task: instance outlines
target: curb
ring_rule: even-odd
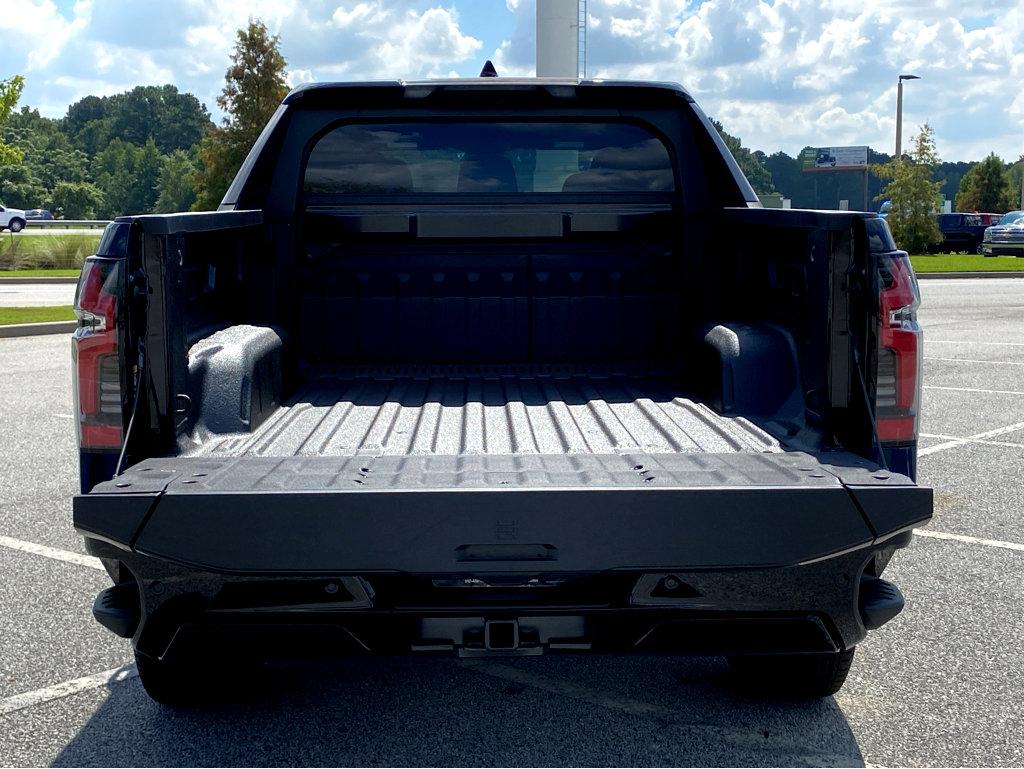
[[[73,285],[78,283],[79,277],[18,277],[0,276],[0,285],[9,284],[7,285],[30,284],[68,284]]]
[[[1002,271],[994,272],[991,271],[987,272],[946,272],[916,273],[917,280],[926,279],[961,279],[965,278],[974,279],[998,279],[1015,278],[1019,279],[1024,278],[1024,271]]]
[[[0,325],[0,339],[53,334],[68,334],[74,332],[78,325],[78,320],[65,321]]]

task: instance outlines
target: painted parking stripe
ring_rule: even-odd
[[[122,682],[137,677],[138,673],[134,665],[128,665],[56,684],[51,686],[0,699],[0,716],[8,714],[55,700],[65,698],[86,691]]]
[[[969,341],[947,340],[936,340],[928,338],[927,344],[962,344],[974,346],[976,345],[987,346],[1001,346],[1024,347],[1024,342],[1005,342],[983,341]]]
[[[1024,552],[1024,544],[980,538],[926,529],[915,529],[915,534],[923,537],[964,543],[1010,550],[1015,551]]]
[[[997,394],[1024,395],[1024,391],[1006,390],[995,390],[979,388],[970,388],[928,385],[923,385],[923,389],[928,390],[967,392],[989,394]]]
[[[97,558],[30,542],[0,535],[0,545],[11,549],[60,561],[99,570],[105,570],[102,564]]]
[[[1024,366],[1024,361],[1006,361],[994,360],[968,359],[948,357],[925,356],[924,360],[964,363],[990,364],[999,365],[1003,365]]]
[[[933,438],[945,441],[958,441],[981,445],[985,445],[998,447],[1017,448],[1024,449],[1024,444],[1011,442],[988,440],[968,440],[955,436],[936,434],[920,433],[920,437],[925,438]]]
[[[1024,422],[1018,423],[961,438],[954,439],[918,450],[918,457],[927,456],[942,451],[971,443],[1024,429]]]

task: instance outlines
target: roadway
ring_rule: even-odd
[[[722,659],[554,657],[466,661],[438,658],[333,660],[268,666],[258,694],[203,711],[169,710],[148,700],[133,672],[129,647],[97,626],[89,616],[92,598],[108,581],[83,552],[70,523],[70,497],[77,485],[67,337],[0,339],[0,604],[0,735],[0,764],[7,765],[615,765],[1024,765],[1024,515],[1024,279],[923,282],[926,349],[920,479],[936,488],[936,517],[928,529],[895,558],[887,574],[909,599],[905,613],[862,644],[847,685],[835,698],[812,703],[759,700],[729,689]]]
[[[28,237],[42,235],[93,235],[98,237],[103,231],[103,227],[84,228],[82,227],[70,227],[34,226],[30,225],[18,233],[11,233],[5,230],[2,234],[3,237]]]
[[[0,281],[0,307],[34,307],[68,305],[72,304],[76,288],[75,284],[67,283],[48,284],[34,283],[19,284]]]

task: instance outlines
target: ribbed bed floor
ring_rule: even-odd
[[[672,377],[617,368],[512,366],[439,367],[364,367],[335,372],[310,381],[252,434],[219,436],[204,443],[194,454],[220,456],[370,456],[457,455],[672,453],[750,453],[782,451],[776,440],[743,418],[723,417],[702,404],[682,396]]]

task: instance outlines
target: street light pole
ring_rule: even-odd
[[[896,116],[896,130],[895,159],[899,159],[902,154],[902,115],[903,93],[903,81],[906,80],[920,79],[919,76],[901,74],[898,78],[897,105]]]

